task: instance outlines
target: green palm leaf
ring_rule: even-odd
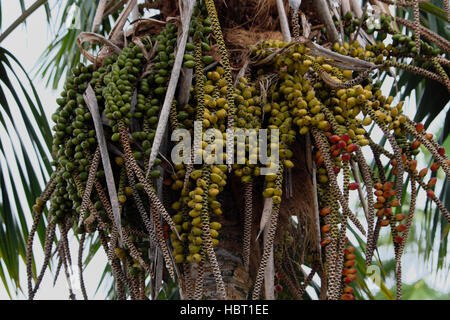
[[[83,31],[90,30],[92,25],[97,7],[99,1],[66,0],[61,7],[62,8],[58,15],[60,19],[55,37],[42,54],[39,68],[36,73],[46,80],[46,86],[52,85],[53,90],[57,88],[60,81],[68,70],[83,60],[76,43],[77,36]],[[111,29],[110,20],[104,19],[99,31],[100,34],[106,35]]]
[[[8,133],[0,136],[0,157],[3,161],[0,172],[0,243],[0,254],[2,265],[0,276],[10,295],[10,289],[6,279],[6,273],[16,292],[20,289],[19,261],[25,262],[25,246],[28,236],[29,225],[27,221],[31,215],[30,209],[34,202],[35,197],[40,195],[42,186],[42,179],[47,177],[51,171],[49,155],[49,149],[51,141],[51,131],[36,90],[23,68],[14,56],[4,48],[0,48],[0,110],[1,114],[0,125],[0,130]],[[43,224],[38,232],[42,245],[45,231]],[[22,130],[25,124],[26,131]],[[24,197],[26,202],[22,202]]]

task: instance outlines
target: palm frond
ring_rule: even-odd
[[[0,275],[9,295],[12,289],[21,291],[19,268],[20,260],[25,261],[25,244],[27,240],[29,227],[27,220],[31,215],[30,209],[34,203],[35,197],[40,195],[43,181],[51,173],[50,158],[51,132],[43,108],[33,84],[25,71],[16,58],[4,48],[0,48],[0,132],[0,160],[2,164],[0,172],[0,243],[1,270]],[[39,228],[38,234],[42,244],[45,232],[44,225]],[[7,284],[6,278],[11,279],[12,287]]]
[[[83,31],[91,29],[98,3],[98,1],[66,0],[61,10],[58,14],[58,20],[56,34],[54,38],[42,54],[40,60],[40,65],[35,73],[46,80],[46,86],[50,86],[56,90],[61,79],[64,78],[65,73],[80,62],[84,61],[77,47],[76,40],[79,34]],[[109,19],[104,19],[98,33],[105,35],[111,30],[111,25]]]
[[[38,9],[43,5],[45,4],[45,5],[47,17],[48,22],[50,18],[50,11],[48,5],[47,0],[36,0],[29,8],[25,8],[25,5],[24,0],[20,0],[19,4],[20,4],[22,10],[22,14],[3,32],[0,35],[0,42],[1,42],[14,31],[17,27],[23,23],[26,23],[27,18]],[[0,5],[0,12],[1,10],[1,3]],[[1,17],[0,19],[0,25],[1,23]]]

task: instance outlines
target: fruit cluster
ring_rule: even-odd
[[[419,184],[449,220],[448,211],[433,192],[437,170],[442,169],[449,176],[450,164],[444,149],[433,140],[433,136],[403,114],[403,102],[394,103],[394,96],[383,96],[379,83],[369,74],[377,69],[386,70],[391,66],[404,66],[393,59],[417,56],[417,42],[406,36],[394,34],[390,27],[390,17],[381,16],[380,25],[373,29],[367,22],[345,15],[343,22],[347,35],[353,34],[360,26],[371,35],[376,29],[378,39],[384,40],[387,34],[392,34],[393,43],[387,45],[380,41],[363,47],[357,41],[332,44],[331,51],[321,51],[306,44],[267,40],[255,44],[250,51],[250,62],[244,76],[233,82],[228,55],[213,0],[197,1],[189,29],[189,38],[183,58],[183,67],[190,69],[184,76],[193,73],[191,86],[184,97],[172,103],[169,116],[172,130],[187,129],[194,138],[193,152],[185,156],[192,160],[199,155],[204,161],[201,165],[194,163],[171,164],[158,158],[150,169],[149,158],[153,148],[161,110],[174,64],[179,29],[168,22],[159,34],[149,34],[128,43],[119,54],[112,54],[94,66],[79,65],[71,70],[58,103],[59,107],[52,118],[55,123],[52,151],[55,170],[46,189],[33,208],[37,215],[42,214],[47,200],[51,201],[49,215],[67,237],[67,226],[72,226],[80,235],[98,230],[116,279],[122,288],[126,282],[132,296],[139,297],[138,283],[148,275],[154,276],[153,258],[148,252],[161,252],[170,275],[178,274],[186,278],[192,269],[198,268],[198,279],[202,280],[205,265],[208,258],[219,290],[224,292],[223,282],[213,248],[219,246],[222,209],[221,194],[226,190],[230,173],[236,175],[246,188],[246,212],[252,220],[252,181],[264,183],[260,197],[272,199],[271,220],[253,293],[257,299],[263,281],[264,271],[274,245],[278,215],[283,199],[283,179],[295,170],[297,139],[302,142],[312,140],[311,146],[314,162],[321,236],[320,243],[324,254],[322,263],[329,282],[329,294],[332,299],[354,300],[353,289],[350,285],[356,278],[355,257],[360,251],[347,243],[346,233],[349,219],[367,236],[366,263],[370,263],[380,227],[390,225],[398,261],[410,228],[400,202],[405,171],[413,179],[412,196],[415,200],[415,182]],[[267,128],[267,164],[259,160],[261,145],[252,138],[232,143],[238,158],[244,158],[243,163],[225,166],[226,154],[218,153],[227,143],[227,128],[260,131]],[[90,85],[94,89],[112,164],[112,177],[106,177],[100,160],[101,154],[91,113],[83,96]],[[364,207],[368,227],[364,230],[356,214],[349,209],[350,190],[358,190],[360,198],[366,185],[367,203]],[[430,168],[417,169],[417,157],[421,146],[429,150],[435,160]],[[371,139],[373,126],[379,127],[391,145],[393,154]],[[440,52],[421,41],[422,67]],[[343,68],[335,57],[360,65],[355,71]],[[376,168],[369,167],[362,148],[373,153]],[[108,198],[112,180],[116,181],[117,200]],[[385,172],[380,156],[390,158],[389,172]],[[275,254],[276,263],[283,265],[284,252]],[[205,136],[209,129],[215,129],[214,141]],[[53,244],[51,228],[46,242]],[[289,249],[297,244],[290,235]],[[201,124],[200,132],[194,130],[196,122]],[[262,178],[263,169],[273,170]],[[164,194],[164,202],[155,193]],[[294,287],[285,282],[289,291]],[[432,176],[425,180],[430,169]],[[274,290],[281,291],[279,283]],[[376,216],[379,224],[374,226]]]

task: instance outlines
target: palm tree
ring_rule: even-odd
[[[26,100],[33,116],[14,98],[29,129],[37,122],[40,132],[29,131],[30,138],[43,164],[39,170],[51,173],[48,157],[51,150],[54,169],[42,195],[36,175],[25,158],[26,170],[20,172],[29,207],[33,207],[34,219],[31,229],[26,224],[16,185],[2,178],[2,222],[0,252],[9,277],[19,286],[18,255],[27,263],[29,298],[35,295],[55,245],[60,258],[58,268],[71,269],[67,235],[72,229],[79,236],[81,257],[86,240],[91,238],[89,259],[102,246],[109,255],[105,273],[115,277],[110,298],[176,298],[178,289],[182,298],[259,298],[263,291],[265,298],[298,299],[311,298],[305,288],[312,287],[320,298],[373,298],[366,282],[370,265],[384,266],[374,259],[381,224],[390,225],[395,254],[396,298],[401,298],[401,258],[412,220],[418,182],[438,208],[427,207],[428,215],[422,230],[434,240],[438,228],[448,228],[448,191],[446,179],[439,199],[430,188],[434,180],[423,180],[422,172],[415,171],[417,142],[434,158],[433,170],[442,167],[448,175],[448,157],[422,133],[448,103],[448,35],[445,27],[449,9],[440,1],[371,1],[372,11],[366,1],[248,1],[240,4],[202,1],[194,8],[195,1],[147,1],[139,6],[136,1],[65,1],[61,16],[63,22],[74,4],[81,10],[80,29],[65,29],[61,22],[60,32],[43,55],[45,59],[40,71],[55,88],[64,74],[68,75],[55,120],[54,143],[36,92]],[[262,178],[256,165],[233,165],[230,173],[225,166],[191,166],[171,163],[166,130],[192,129],[193,120],[201,120],[204,128],[211,126],[223,132],[226,127],[256,128],[279,127],[283,134],[282,170]],[[391,98],[378,97],[376,78],[369,76],[376,68],[381,81],[397,70],[395,91],[390,95],[404,99],[415,90],[419,110],[414,121],[397,117],[401,110],[401,103],[391,112]],[[366,119],[364,124],[379,127],[394,151],[384,149],[384,139],[376,146],[372,129],[361,132],[362,126],[338,110],[354,104]],[[31,248],[36,231],[46,256],[41,272],[34,267]],[[359,191],[362,215],[353,215],[348,205],[350,189]],[[382,105],[399,124],[397,130],[379,118],[387,115],[371,107],[373,103]],[[14,132],[14,122],[5,97],[1,103],[9,121],[1,124]],[[340,142],[346,144],[343,159],[329,158]],[[449,233],[442,233],[439,258],[445,257]],[[46,1],[37,1],[9,30],[13,28]],[[308,108],[293,108],[291,89]],[[359,149],[371,150],[375,164],[368,163]],[[13,96],[15,91],[5,71],[1,78]],[[14,56],[3,50],[2,65],[7,66]],[[386,298],[394,297],[381,280],[379,286]],[[448,134],[448,119],[438,141],[443,143]],[[343,189],[335,180],[339,170],[344,174]],[[388,5],[397,4],[395,19],[389,14]],[[380,44],[390,34],[395,47]],[[131,29],[121,30],[130,15],[133,22]],[[343,96],[347,99],[343,106],[330,107]],[[163,284],[172,290],[170,295],[159,290]],[[401,169],[409,173],[407,182],[402,181]],[[371,197],[374,187],[379,192],[377,201]],[[153,19],[136,20],[146,12]],[[382,204],[391,197],[392,210]],[[6,273],[1,269],[0,275],[6,288]],[[373,215],[382,208],[393,213]],[[223,118],[235,109],[236,117]],[[407,188],[411,188],[411,199],[406,199]],[[426,119],[424,128],[415,123]],[[20,162],[18,155],[8,163]],[[79,64],[87,59],[94,65]],[[357,99],[350,95],[359,89]],[[318,273],[321,283],[312,279]],[[49,211],[44,203],[51,199]],[[392,161],[380,160],[381,154]],[[370,99],[370,105],[358,100]]]

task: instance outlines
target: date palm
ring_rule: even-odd
[[[29,226],[25,218],[42,188],[38,180],[36,171],[43,172],[46,178],[51,173],[49,157],[51,146],[51,132],[37,94],[34,90],[32,97],[28,96],[24,87],[19,87],[25,96],[24,100],[15,95],[17,86],[11,84],[6,68],[18,79],[10,63],[19,64],[8,51],[2,50],[1,61],[4,71],[0,78],[14,97],[16,105],[10,106],[5,96],[0,96],[2,109],[8,117],[2,119],[2,127],[8,130],[9,134],[23,137],[20,145],[14,145],[14,157],[8,159],[4,172],[10,172],[15,163],[19,164],[21,181],[28,203],[24,204],[19,201],[20,187],[10,181],[11,175],[3,175],[0,184],[2,192],[0,207],[2,218],[2,226],[0,233],[0,255],[6,270],[0,269],[0,275],[6,288],[10,288],[6,277],[14,280],[15,287],[21,290],[18,269],[20,256],[25,262],[25,248],[28,237]],[[250,273],[242,261],[242,241],[241,237],[243,221],[242,214],[244,187],[237,181],[232,181],[233,186],[232,191],[224,194],[224,204],[225,220],[223,234],[230,236],[223,239],[217,258],[228,276],[223,278],[232,289],[229,298],[246,298],[252,287],[262,252],[262,243],[255,242],[250,255]],[[81,31],[90,31],[98,5],[102,1],[80,1],[66,0],[61,2],[63,10],[58,34],[43,54],[44,62],[39,70],[40,74],[47,79],[47,84],[56,88],[58,83],[72,67],[77,65],[83,58],[79,51],[75,41]],[[414,88],[419,107],[415,121],[421,121],[426,118],[425,126],[429,125],[436,116],[445,108],[448,101],[448,91],[440,85],[421,76],[400,70],[397,85],[399,97],[409,96]],[[313,183],[309,171],[307,154],[305,150],[306,141],[301,140],[297,143],[294,158],[299,167],[291,177],[293,181],[306,181],[301,185],[293,183],[294,197],[286,201],[280,214],[280,225],[293,226],[289,221],[290,214],[289,210],[300,207],[306,212],[315,210],[313,205],[314,193]],[[280,293],[279,298],[299,298],[298,290],[307,277],[303,269],[298,267],[297,262],[313,268],[313,259],[293,250],[286,256],[290,264],[289,277],[279,280],[291,286],[288,293]],[[448,40],[448,31],[445,27],[446,16],[442,8],[442,0],[420,3],[421,23]],[[421,230],[433,239],[438,233],[443,234],[439,252],[439,257],[445,257],[449,234],[440,232],[436,229],[444,230],[448,226],[438,213],[428,209],[427,221]],[[100,34],[107,35],[112,28],[110,22],[118,18],[118,10],[123,9],[124,1],[108,1],[107,5],[111,10],[111,19],[101,19]],[[330,24],[329,17],[339,15],[339,11],[327,6],[329,16],[319,16],[328,28],[318,37],[333,34],[330,29],[334,26],[336,34],[341,32],[339,22],[343,15]],[[65,21],[73,5],[78,7],[83,18],[79,29],[65,29]],[[42,159],[40,168],[33,170],[25,148],[25,139],[31,140],[36,154]],[[227,8],[217,3],[222,26],[233,28],[233,7]],[[29,129],[28,138],[18,135],[13,114],[19,113]],[[158,2],[146,1],[149,7],[161,8],[162,13],[167,13],[177,8],[175,1],[169,1],[160,7]],[[168,276],[164,275],[169,292],[161,292],[160,298],[176,297],[178,284],[169,281]],[[208,298],[215,297],[215,280],[212,276],[206,278],[204,295]],[[303,1],[301,9],[309,19],[313,8],[310,1]],[[363,252],[356,252],[360,272],[365,275]],[[278,17],[272,14],[267,17],[273,31],[278,29]],[[264,209],[262,198],[255,198],[253,211],[260,212]],[[449,207],[447,182],[446,181],[441,194],[441,200]],[[45,222],[38,225],[38,235],[44,247],[45,229]],[[371,295],[366,284],[362,283],[357,294],[361,297]],[[449,122],[446,118],[445,126],[440,139],[442,143],[448,135]],[[100,240],[95,235],[91,252],[95,253],[100,246]],[[30,9],[34,10],[44,4],[48,10],[47,1],[37,1]],[[256,17],[259,12],[256,5],[246,9]],[[412,17],[412,9],[398,8],[398,17],[409,11]],[[259,221],[253,221],[253,239],[259,227]],[[32,12],[24,9],[24,16],[17,20],[21,23]],[[382,284],[381,290],[388,297],[394,297]],[[319,286],[314,282],[310,284],[320,296]],[[109,297],[115,297],[117,293],[112,286]],[[426,104],[431,98],[433,108],[427,108]],[[275,1],[269,1],[267,5],[276,8]],[[111,269],[107,266],[104,274],[111,274]],[[37,124],[38,130],[33,132],[33,124]],[[4,156],[5,152],[0,143],[0,151]],[[427,247],[426,256],[431,252],[431,247]],[[306,242],[312,239],[307,238],[299,238]],[[300,228],[300,224],[294,224],[294,228]],[[273,13],[277,10],[265,10]],[[299,213],[298,217],[306,216]],[[0,37],[7,36],[6,32]],[[153,296],[159,296],[153,292]]]

